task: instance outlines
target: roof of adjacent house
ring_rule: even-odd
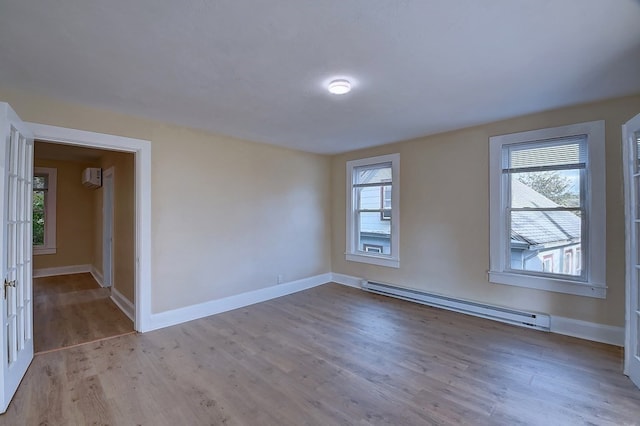
[[[575,213],[568,211],[519,211],[512,212],[511,223],[511,236],[512,240],[523,242],[529,245],[538,245],[579,240],[581,236],[581,219]],[[543,195],[516,179],[513,179],[511,188],[512,206],[516,208],[529,207],[559,207],[559,205]]]

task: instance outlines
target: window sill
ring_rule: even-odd
[[[33,247],[32,255],[45,255],[56,254],[56,248],[54,247],[38,247],[40,248]]]
[[[345,260],[350,261],[373,264],[375,265],[395,268],[399,268],[399,259],[395,258],[358,254],[348,253],[345,256]]]
[[[503,284],[555,292],[582,296],[605,299],[607,287],[603,284],[584,283],[567,280],[503,272],[495,272],[489,271],[489,279],[490,283]]]

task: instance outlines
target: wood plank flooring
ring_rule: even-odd
[[[224,425],[555,425],[640,425],[640,393],[622,373],[622,353],[619,348],[516,327],[371,294],[332,283],[281,298],[149,333],[124,336],[36,356],[6,414],[0,417],[0,425]]]
[[[39,278],[34,278],[34,348],[36,353],[84,343],[133,331],[133,324],[129,319],[110,299],[110,290],[99,286],[90,273],[83,273]]]

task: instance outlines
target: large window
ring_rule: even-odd
[[[33,254],[56,254],[56,188],[57,174],[55,168],[34,167],[33,192]]]
[[[599,121],[549,129],[492,137],[490,141],[491,214],[490,231],[491,256],[490,278],[492,282],[602,298],[606,296],[605,275],[605,251],[604,122]],[[574,252],[582,258],[574,260]]]
[[[391,267],[399,267],[399,154],[382,156],[352,161],[347,162],[347,217],[346,260],[362,262]]]

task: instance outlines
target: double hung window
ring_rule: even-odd
[[[346,260],[369,263],[384,266],[399,267],[399,153],[383,156],[351,161],[347,162],[347,223]]]
[[[489,279],[493,282],[596,297],[605,297],[605,255],[604,132],[604,122],[591,122],[581,124],[493,137],[490,140],[491,169],[490,224],[491,264]]]

